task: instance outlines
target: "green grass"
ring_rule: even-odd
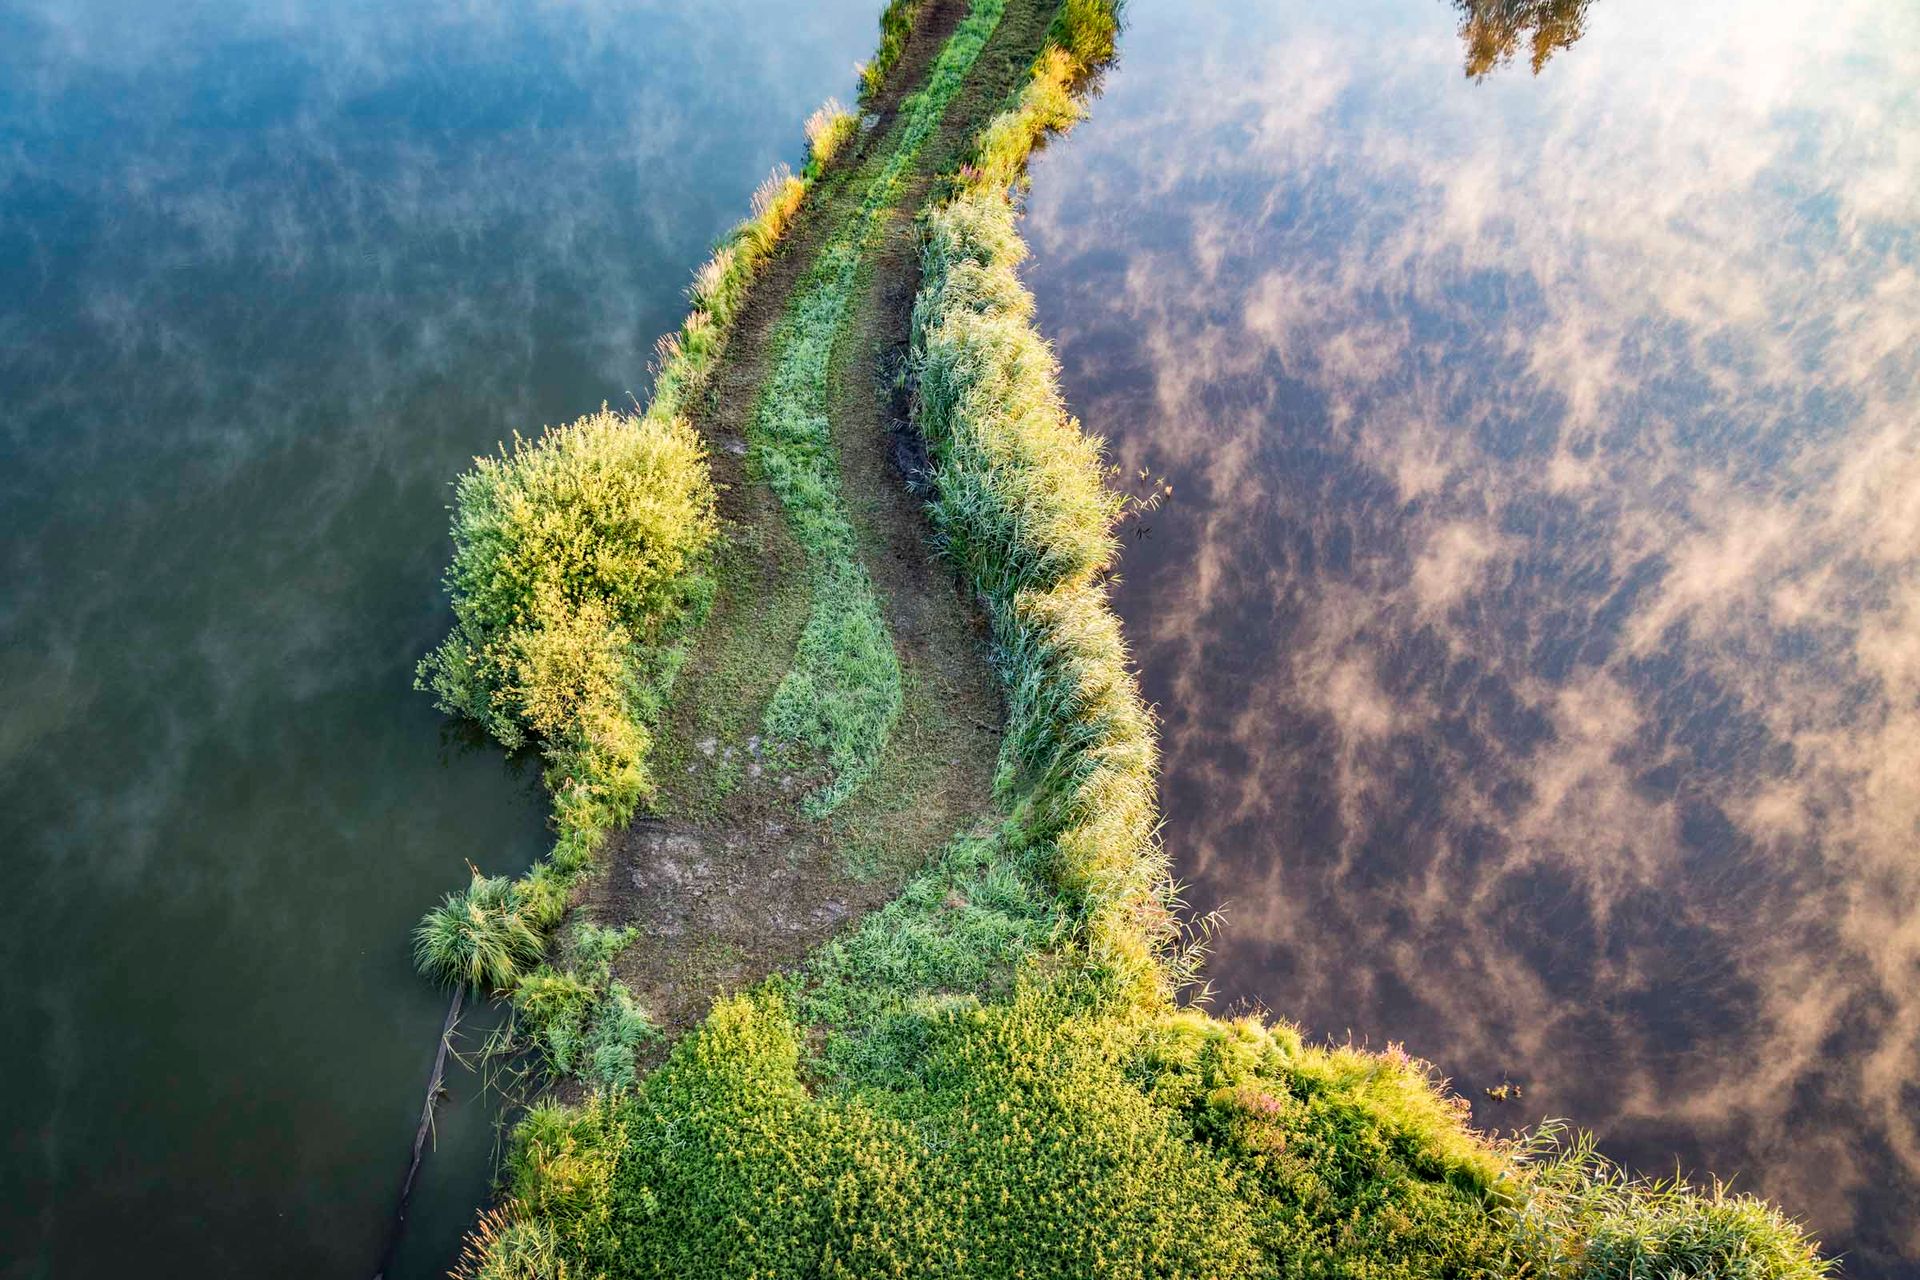
[[[753,418],[749,441],[755,471],[780,499],[807,560],[812,602],[791,666],[767,706],[764,726],[775,743],[813,754],[830,774],[826,782],[807,796],[802,808],[815,818],[833,812],[874,772],[902,706],[901,671],[892,636],[859,553],[858,536],[843,497],[828,411],[833,352],[863,278],[866,259],[913,166],[1004,12],[1005,0],[979,0],[943,47],[924,86],[904,99],[888,148],[854,181],[860,197],[850,216],[831,233],[800,283],[772,340],[773,364]]]
[[[637,934],[633,928],[603,930],[583,921],[575,925],[561,965],[542,967],[521,977],[513,987],[511,999],[515,1025],[508,1042],[532,1044],[542,1056],[544,1068],[557,1076],[573,1075],[602,1088],[620,1088],[636,1083],[635,1053],[661,1035],[625,986],[611,977],[611,961]]]

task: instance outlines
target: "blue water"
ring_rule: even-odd
[[[410,684],[413,662],[444,632],[447,482],[500,438],[645,393],[651,342],[679,320],[686,276],[774,162],[799,158],[799,123],[873,46],[875,7],[865,0],[803,6],[724,0],[697,9],[646,3],[499,3],[0,0],[0,815],[12,913],[0,945],[8,978],[0,1072],[11,1099],[0,1181],[0,1257],[9,1276],[371,1275],[383,1249],[445,1003],[410,972],[405,932],[437,895],[465,880],[464,859],[503,872],[536,857],[546,839],[536,779],[452,734]],[[456,1075],[394,1275],[439,1274],[491,1176],[492,1114],[469,1078]]]

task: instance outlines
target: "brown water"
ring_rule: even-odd
[[[1196,906],[1229,911],[1211,970],[1222,1005],[1257,1000],[1324,1036],[1399,1043],[1441,1064],[1493,1128],[1559,1115],[1597,1129],[1613,1155],[1647,1170],[1732,1173],[1818,1227],[1856,1276],[1920,1276],[1920,135],[1920,10],[1905,1],[1668,4],[1593,0],[1583,35],[1531,75],[1525,38],[1513,63],[1473,82],[1455,9],[1430,0],[1315,5],[1139,0],[1117,69],[1086,125],[1037,163],[1030,224],[1042,325],[1059,340],[1071,402],[1129,468],[1165,472],[1176,495],[1132,534],[1119,601],[1165,724],[1169,843]],[[1523,1096],[1496,1104],[1481,1091],[1510,1079]]]

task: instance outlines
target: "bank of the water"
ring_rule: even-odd
[[[1643,0],[1596,0],[1580,38],[1534,75],[1525,58],[1474,82],[1449,5],[1397,0],[1353,6],[1143,0],[1127,51],[1086,125],[1037,161],[1028,225],[1041,326],[1059,345],[1068,395],[1126,470],[1166,473],[1177,494],[1130,542],[1117,602],[1163,722],[1168,843],[1195,908],[1225,907],[1229,922],[1208,965],[1221,1007],[1264,1001],[1320,1038],[1405,1046],[1442,1064],[1487,1128],[1558,1114],[1600,1132],[1603,1150],[1645,1171],[1718,1171],[1804,1218],[1857,1276],[1920,1276],[1920,1154],[1906,1081],[1920,1077],[1914,957],[1916,717],[1900,654],[1867,637],[1910,635],[1920,538],[1881,539],[1916,491],[1920,413],[1912,350],[1854,358],[1916,306],[1915,205],[1870,195],[1900,188],[1898,148],[1920,137],[1903,51],[1920,47],[1910,5],[1695,5],[1680,22]],[[1860,110],[1882,121],[1870,147],[1844,143]]]

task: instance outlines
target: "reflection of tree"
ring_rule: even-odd
[[[1466,73],[1476,80],[1512,60],[1523,37],[1530,37],[1532,70],[1537,75],[1554,53],[1573,44],[1583,33],[1585,16],[1591,0],[1451,0],[1461,14],[1460,35],[1466,50]]]

